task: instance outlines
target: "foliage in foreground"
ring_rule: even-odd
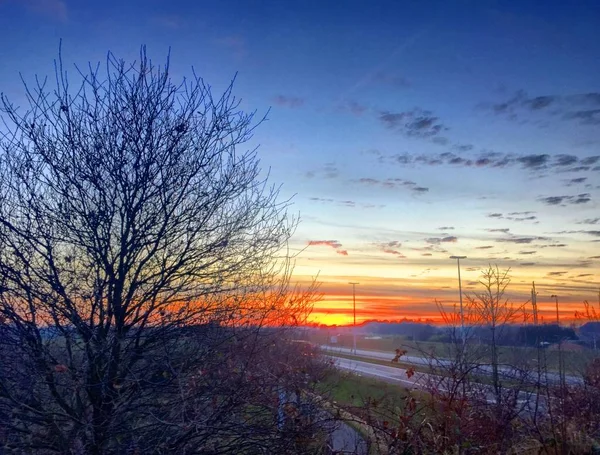
[[[548,353],[540,347],[537,351],[538,358],[533,367],[530,363],[520,363],[517,356],[514,363],[500,363],[494,342],[484,346],[474,342],[468,333],[464,344],[458,312],[445,312],[444,316],[448,322],[448,335],[452,341],[445,356],[439,357],[426,348],[422,355],[429,358],[430,374],[419,376],[420,391],[409,391],[397,386],[381,386],[387,393],[374,393],[370,391],[377,387],[372,384],[346,402],[346,406],[368,429],[374,453],[401,454],[581,454],[600,453],[600,359],[591,361],[580,376],[565,374],[563,361],[561,371],[549,370]],[[471,320],[500,336],[503,329],[523,307],[513,305],[503,294],[510,281],[508,273],[491,267],[483,273],[484,292],[469,296],[465,310]],[[397,359],[407,352],[402,349],[396,349]],[[485,384],[480,383],[483,372],[489,375]],[[409,368],[406,376],[417,374]],[[358,399],[362,400],[362,406],[355,406]],[[348,383],[347,377],[340,384]]]

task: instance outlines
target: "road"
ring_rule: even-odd
[[[382,351],[374,351],[357,349],[355,355],[352,349],[334,346],[324,345],[320,345],[320,349],[333,354],[337,353],[345,355],[352,355],[372,359],[390,361],[394,358],[394,353]],[[452,366],[452,361],[447,359],[437,359],[431,360],[425,357],[413,356],[402,356],[400,360],[404,363],[423,366],[448,367]],[[519,373],[512,368],[500,366],[499,370],[504,379],[509,379],[519,377]],[[489,365],[479,365],[475,370],[478,374],[492,375],[492,367]],[[566,375],[565,379],[568,384],[574,385],[584,383],[581,377]],[[559,374],[554,372],[548,372],[546,376],[550,382],[558,383],[561,380]]]
[[[434,388],[440,392],[445,393],[456,384],[449,378],[427,373],[415,372],[410,378],[406,373],[406,369],[396,367],[380,365],[361,361],[327,355],[335,362],[335,366],[340,369],[353,372],[362,375],[381,379],[391,383],[400,384],[405,387],[412,390],[430,390]],[[495,403],[495,396],[493,388],[488,385],[471,383],[469,389],[471,394],[479,398],[483,398],[489,403]],[[532,412],[535,406],[536,394],[532,392],[524,391],[520,391],[518,397],[516,404],[525,412]],[[545,399],[540,396],[538,403],[538,409],[541,410],[545,409]]]

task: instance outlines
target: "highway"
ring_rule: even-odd
[[[448,389],[454,385],[449,378],[427,373],[416,372],[409,378],[406,373],[406,369],[396,367],[380,365],[367,362],[327,355],[333,360],[337,368],[365,376],[374,377],[392,383],[401,385],[411,390],[431,390],[432,387],[443,393],[448,392]],[[483,396],[488,403],[495,403],[495,395],[492,387],[488,385],[471,383],[470,388],[470,392],[480,398]],[[517,406],[521,407],[524,412],[531,412],[535,404],[536,394],[532,392],[520,391],[517,402]],[[537,407],[540,411],[545,409],[544,400],[541,396]]]
[[[355,355],[352,349],[334,346],[324,345],[319,345],[320,349],[334,355],[336,354],[351,355],[364,358],[390,361],[394,358],[394,353],[390,352],[357,349]],[[413,356],[405,356],[401,357],[400,362],[415,365],[439,367],[446,368],[452,366],[452,360],[440,358],[431,360],[425,357]],[[519,373],[512,368],[500,366],[499,370],[504,379],[512,379],[519,377]],[[480,365],[475,368],[476,373],[487,375],[491,375],[492,371],[491,365]],[[568,384],[574,385],[583,383],[583,378],[570,375],[566,375],[565,379]],[[558,383],[561,380],[559,374],[555,372],[547,372],[546,377],[550,382]]]

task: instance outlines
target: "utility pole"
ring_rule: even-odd
[[[464,312],[463,308],[462,289],[461,281],[460,266],[460,259],[466,259],[466,256],[450,256],[450,259],[456,259],[457,261],[458,272],[459,288],[460,306],[461,328],[461,332],[463,347],[463,351],[466,344],[466,337],[464,321]]]
[[[356,285],[361,284],[357,282],[350,282],[347,284],[351,284],[353,288],[353,351],[356,356],[356,295],[355,288],[356,290]]]

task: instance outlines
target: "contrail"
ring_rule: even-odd
[[[340,95],[338,99],[338,104],[345,100],[348,96],[369,82],[379,73],[384,69],[399,55],[403,52],[417,40],[419,39],[429,31],[430,27],[427,27],[410,36],[403,42],[396,47],[387,57],[383,62],[373,68],[360,79],[348,90]]]

